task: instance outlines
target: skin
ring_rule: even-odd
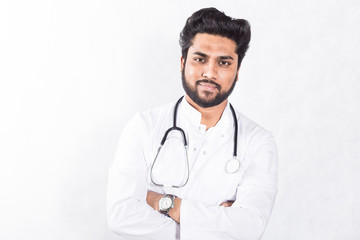
[[[189,48],[186,62],[182,57],[181,60],[181,70],[185,70],[186,81],[189,86],[197,91],[200,97],[205,100],[211,100],[215,98],[215,96],[221,92],[227,92],[231,87],[239,71],[237,67],[238,63],[238,56],[236,53],[236,43],[232,40],[225,37],[203,33],[200,33],[195,36],[193,40],[193,45]],[[195,103],[187,94],[186,99],[195,109],[201,113],[201,124],[207,125],[207,129],[216,125],[220,118],[228,102],[227,99],[218,105],[212,107],[204,108]],[[197,81],[202,79],[216,82],[221,88],[220,90],[210,83],[203,83],[197,84]]]
[[[181,57],[181,71],[184,70],[186,82],[192,89],[196,91],[201,99],[209,101],[213,100],[215,96],[230,89],[235,80],[237,82],[237,75],[239,71],[238,64],[238,56],[236,53],[236,45],[234,41],[225,37],[203,33],[197,33],[193,39],[193,43],[188,50],[187,60]],[[187,94],[185,98],[195,109],[201,113],[201,124],[207,125],[207,129],[215,126],[219,120],[228,102],[227,99],[215,106],[204,108],[195,103]],[[152,191],[148,191],[146,201],[155,210],[159,211],[159,201],[164,195]],[[176,197],[174,207],[169,212],[169,216],[180,224],[180,218],[181,198]],[[227,207],[231,207],[234,201],[226,201],[219,206]],[[211,83],[200,81],[203,80],[214,81],[217,85]]]

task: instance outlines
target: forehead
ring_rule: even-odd
[[[201,52],[202,52],[208,55],[224,56],[226,55],[235,57],[237,55],[236,52],[236,42],[228,38],[217,35],[215,35],[204,33],[199,33],[197,34],[196,34],[189,49],[188,53]]]

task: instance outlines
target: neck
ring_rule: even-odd
[[[201,124],[206,125],[206,129],[208,129],[215,126],[221,117],[222,114],[228,102],[228,100],[223,101],[223,102],[218,105],[212,107],[204,108],[203,108],[198,105],[187,95],[186,94],[186,99],[189,103],[194,108],[201,113]]]

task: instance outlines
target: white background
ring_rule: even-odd
[[[180,77],[180,51],[178,37],[187,17],[200,8],[214,6],[231,16],[248,19],[252,27],[251,46],[243,62],[237,86],[230,101],[246,115],[274,133],[279,148],[279,192],[272,217],[264,236],[263,240],[360,240],[360,67],[360,2],[355,0],[251,1],[113,1],[78,0],[54,1],[0,1],[0,240],[30,239],[83,240],[116,239],[107,229],[105,211],[107,171],[113,159],[118,138],[124,125],[134,113],[174,101],[183,93]]]

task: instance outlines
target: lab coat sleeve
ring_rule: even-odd
[[[265,136],[255,137],[254,144],[250,142],[250,145],[246,161],[250,162],[244,174],[244,181],[238,186],[236,194],[236,199],[231,207],[211,206],[202,202],[189,199],[183,199],[181,205],[180,214],[181,236],[183,240],[198,239],[209,239],[207,240],[224,239],[251,240],[260,239],[264,231],[270,217],[277,191],[277,153],[274,138],[270,132],[266,132]]]
[[[109,171],[107,195],[107,211],[108,223],[110,230],[120,235],[125,239],[176,239],[176,232],[179,227],[177,223],[171,219],[159,213],[147,204],[146,199],[147,193],[146,176],[147,168],[144,156],[144,146],[148,133],[141,115],[136,114],[124,129],[119,142],[116,154],[115,159]]]

